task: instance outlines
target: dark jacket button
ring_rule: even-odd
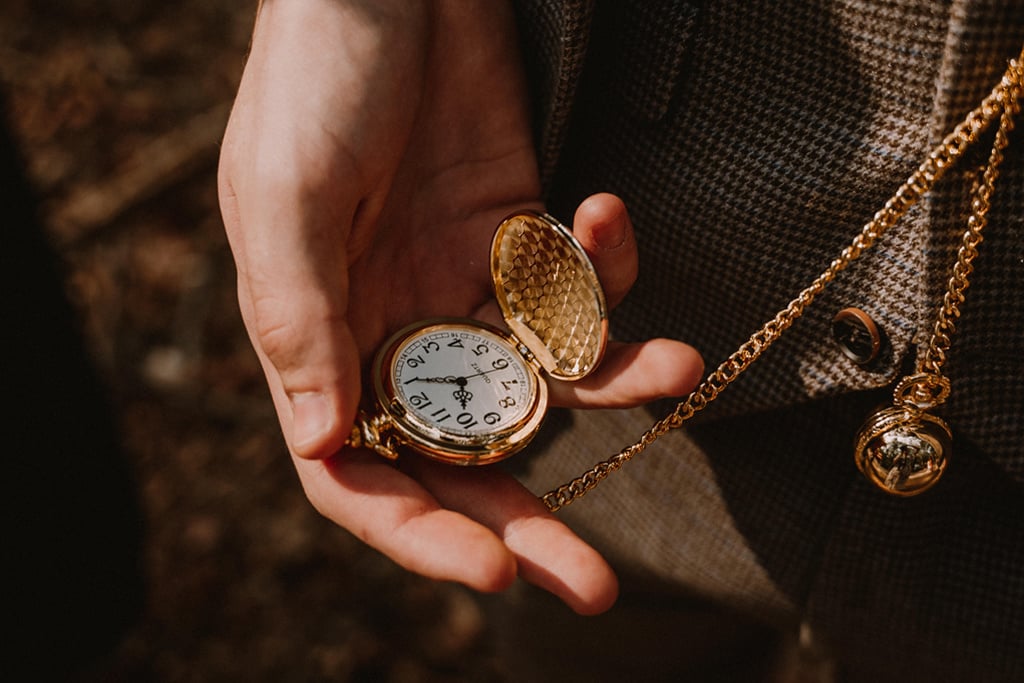
[[[859,365],[867,366],[877,359],[882,349],[884,339],[883,332],[869,315],[859,308],[849,307],[838,312],[832,321],[831,332],[841,351],[849,358]]]

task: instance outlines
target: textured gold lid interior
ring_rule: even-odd
[[[548,215],[523,211],[508,217],[498,227],[493,240],[491,266],[496,295],[504,317],[512,332],[531,352],[549,375],[564,380],[580,379],[590,373],[601,361],[607,341],[607,311],[604,296],[594,268],[582,247],[567,229]]]

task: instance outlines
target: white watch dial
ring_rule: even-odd
[[[536,394],[536,376],[514,347],[497,335],[485,329],[466,326],[436,326],[427,328],[404,339],[396,350],[390,368],[391,378],[396,396],[404,408],[416,421],[443,432],[461,437],[496,434],[513,428],[531,413]]]

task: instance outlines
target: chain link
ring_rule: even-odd
[[[1014,119],[1020,112],[1019,93],[1021,84],[1024,79],[1024,66],[1014,61],[1001,85],[1005,86],[999,125],[988,161],[981,178],[974,190],[971,207],[972,211],[967,224],[942,304],[939,309],[930,341],[918,365],[918,372],[941,377],[941,369],[946,360],[960,313],[959,307],[965,300],[965,292],[969,285],[969,277],[973,270],[973,262],[978,254],[978,247],[983,239],[982,231],[987,226],[987,215],[1004,151],[1008,144],[1008,136],[1014,127]]]
[[[556,511],[583,496],[666,433],[679,427],[710,404],[782,335],[837,275],[846,268],[902,218],[966,152],[998,117],[1000,122],[989,163],[972,203],[972,213],[930,342],[919,369],[917,395],[938,396],[934,387],[949,382],[939,373],[946,356],[977,251],[999,164],[1019,108],[1018,98],[1024,83],[1023,50],[1019,58],[1012,61],[1000,82],[975,110],[944,139],[829,266],[808,287],[766,323],[698,385],[696,389],[669,414],[650,427],[636,442],[569,482],[543,495],[541,499],[550,511]]]

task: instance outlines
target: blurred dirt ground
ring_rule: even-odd
[[[7,96],[8,114],[41,200],[48,232],[67,266],[69,295],[78,310],[95,363],[110,387],[145,515],[147,603],[142,619],[94,677],[98,680],[153,681],[501,681],[492,661],[485,621],[476,598],[460,588],[412,577],[317,515],[308,504],[287,457],[254,354],[243,331],[235,297],[235,274],[217,210],[215,179],[218,145],[243,62],[256,3],[236,0],[182,0],[158,3],[123,0],[6,0],[0,4],[0,82]]]

